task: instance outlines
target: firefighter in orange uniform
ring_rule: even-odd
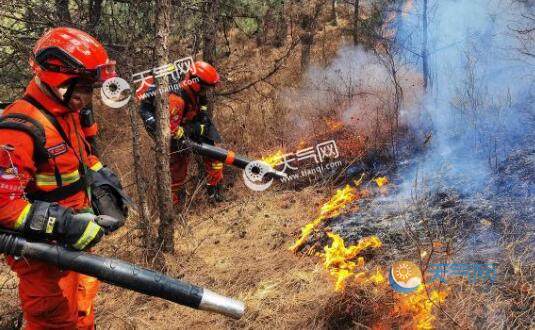
[[[80,119],[80,111],[90,104],[94,86],[115,75],[115,63],[109,59],[106,51],[100,43],[85,32],[72,28],[54,28],[45,33],[36,43],[30,59],[30,64],[35,75],[27,87],[24,96],[5,109],[0,119],[0,225],[32,238],[48,240],[77,250],[85,250],[96,244],[104,234],[113,231],[123,224],[123,219],[113,223],[99,224],[97,216],[93,212],[88,183],[89,173],[108,173],[109,169],[101,164],[85,138]],[[94,278],[70,271],[65,271],[39,261],[18,259],[8,256],[7,262],[19,278],[19,292],[26,329],[94,329],[93,300],[100,283]]]
[[[169,96],[170,128],[173,139],[171,146],[170,166],[174,201],[175,206],[183,202],[184,192],[182,188],[186,180],[190,154],[184,150],[179,141],[185,137],[196,141],[213,145],[221,140],[220,136],[215,127],[207,110],[206,90],[219,84],[220,77],[216,69],[211,65],[202,61],[193,62],[193,68],[187,72],[179,85],[178,89],[172,89]],[[219,161],[205,158],[204,163],[207,176],[207,182],[206,187],[209,199],[213,202],[219,202],[223,200],[221,182],[223,175],[223,163]],[[156,128],[155,109],[153,104],[154,96],[141,100],[140,113],[146,128],[150,135],[154,136]],[[143,93],[151,94],[155,92],[155,88],[145,88],[151,86],[154,78],[150,77],[136,92],[137,99],[143,99]]]

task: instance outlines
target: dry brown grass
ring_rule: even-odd
[[[150,324],[151,328],[198,328],[299,328],[309,323],[316,315],[320,315],[321,302],[333,297],[332,285],[316,260],[297,256],[286,249],[293,241],[292,232],[306,222],[314,209],[310,208],[311,200],[317,200],[322,196],[311,188],[299,194],[273,191],[261,196],[242,191],[243,195],[238,203],[227,203],[210,210],[194,210],[195,214],[190,217],[189,230],[183,230],[176,238],[177,254],[165,256],[169,274],[242,300],[247,304],[247,314],[237,322],[221,316],[193,310],[167,302],[108,286],[104,288],[97,302],[99,315],[98,321],[110,328],[141,328]]]

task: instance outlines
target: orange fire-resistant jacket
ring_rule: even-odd
[[[102,166],[97,157],[91,154],[91,148],[85,139],[78,112],[73,112],[43,92],[33,80],[26,89],[25,98],[16,101],[6,109],[2,115],[3,118],[18,114],[22,114],[38,122],[43,127],[46,138],[45,148],[48,154],[48,159],[41,163],[37,162],[36,151],[31,135],[23,131],[4,127],[0,129],[0,226],[15,229],[22,224],[30,208],[31,199],[58,202],[61,206],[71,207],[76,210],[81,210],[89,206],[89,199],[82,181],[83,172],[90,168],[98,171]],[[66,142],[53,124],[36,105],[41,105],[49,114],[55,118],[67,136]],[[54,193],[58,187],[63,190],[59,195]]]

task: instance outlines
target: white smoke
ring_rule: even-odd
[[[491,170],[514,149],[520,147],[527,142],[526,138],[533,129],[533,78],[534,58],[523,55],[519,51],[521,44],[512,27],[528,24],[528,19],[521,15],[527,8],[517,1],[459,0],[453,1],[429,0],[429,53],[431,85],[424,101],[433,126],[431,152],[426,155],[425,161],[418,164],[418,171],[430,177],[442,171],[445,184],[455,184],[455,188],[466,193],[475,192],[486,183]],[[399,36],[401,49],[422,49],[422,0],[418,0],[410,14],[401,17]],[[422,58],[407,51],[406,55],[416,67],[420,67]]]
[[[378,108],[382,117],[393,106],[395,90],[389,70],[378,55],[359,47],[346,46],[341,48],[335,58],[326,67],[311,66],[305,75],[303,80],[298,88],[291,89],[282,94],[284,105],[288,110],[288,118],[297,126],[296,135],[309,137],[318,132],[325,118],[341,121],[346,125],[365,135],[372,136]],[[398,78],[406,93],[405,98],[405,105],[414,106],[413,102],[420,91],[413,86],[420,84],[417,73],[411,72],[403,67],[399,67]]]

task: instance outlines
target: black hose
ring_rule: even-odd
[[[218,160],[226,164],[234,166],[241,169],[245,169],[252,161],[252,160],[240,155],[238,155],[231,151],[204,143],[199,143],[189,140],[185,140],[183,143],[195,153],[201,155],[214,160]],[[272,168],[268,171],[270,172],[266,173],[267,177],[273,177],[281,179],[288,176],[284,173],[276,170]]]
[[[226,297],[221,296],[197,286],[177,280],[160,273],[119,260],[67,249],[57,245],[31,241],[9,232],[0,232],[0,253],[43,261],[63,269],[71,270],[94,277],[107,283],[145,294],[165,299],[179,304],[198,309],[209,310],[236,318],[240,318],[244,311],[244,307],[242,303]]]
[[[229,159],[229,153],[232,153],[225,149],[204,143],[200,143],[189,140],[186,140],[185,143],[187,147],[191,148],[194,153],[204,156],[211,159],[218,160],[227,164],[243,169],[251,162],[251,160],[243,156],[233,154],[233,157]]]

